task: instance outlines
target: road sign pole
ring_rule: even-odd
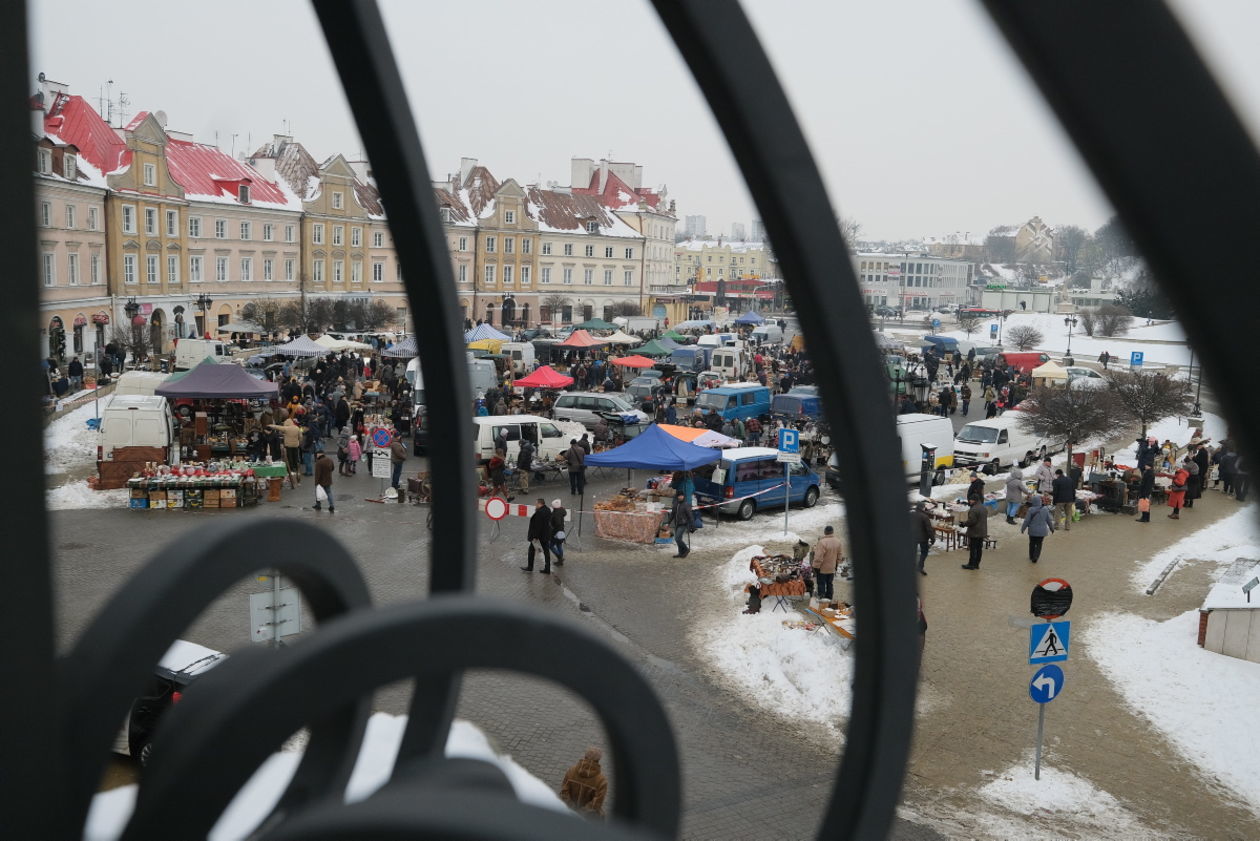
[[[790,491],[790,463],[784,462],[784,477],[785,481],[784,486],[784,513],[785,517],[784,522],[784,535],[786,536],[788,532]]]
[[[273,586],[272,591],[272,609],[273,629],[272,648],[278,648],[281,644],[280,636],[279,607],[279,598],[281,586],[279,570],[272,569]]]
[[[1040,780],[1041,759],[1044,733],[1044,724],[1046,704],[1038,704],[1039,709],[1035,755],[1035,780]]]

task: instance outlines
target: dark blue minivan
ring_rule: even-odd
[[[748,520],[759,510],[783,511],[784,501],[785,465],[777,460],[778,450],[766,447],[743,447],[723,451],[721,459],[708,475],[698,469],[695,480],[696,497],[699,504],[723,503],[716,507],[721,513],[738,515],[739,519]],[[790,503],[813,507],[818,501],[821,483],[817,474],[805,464],[788,465],[787,476],[788,481],[787,494]]]

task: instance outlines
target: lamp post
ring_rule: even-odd
[[[1072,365],[1071,354],[1071,337],[1073,328],[1077,325],[1079,319],[1074,315],[1069,315],[1063,319],[1065,324],[1068,328],[1067,352],[1065,359],[1068,365]]]
[[[135,353],[135,349],[138,344],[138,333],[135,320],[141,308],[133,295],[123,307],[127,320],[127,325],[131,332],[132,340],[132,351],[133,365],[138,361]]]
[[[199,338],[203,337],[208,327],[208,310],[213,302],[210,296],[202,292],[198,297],[195,302],[202,314],[201,320],[199,324]]]

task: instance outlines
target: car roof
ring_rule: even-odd
[[[521,414],[520,415],[488,416],[479,416],[472,418],[476,424],[498,424],[502,425],[517,424],[525,422],[540,422],[553,423],[548,419],[540,416]]]
[[[740,447],[728,449],[722,451],[721,460],[730,462],[756,458],[757,459],[777,456],[778,449],[767,447]]]
[[[713,392],[711,393],[728,394],[753,389],[768,389],[768,386],[763,386],[758,383],[736,383],[732,384],[719,386],[704,390],[702,393]]]
[[[176,640],[159,661],[158,668],[170,673],[172,677],[190,678],[209,670],[228,656],[224,653],[186,640]]]
[[[594,397],[603,398],[610,398],[614,397],[623,399],[620,393],[614,392],[597,392],[583,391],[581,392],[575,391],[573,392],[566,392],[560,396],[561,398],[569,396]]]

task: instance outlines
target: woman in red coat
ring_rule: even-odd
[[[1179,519],[1179,512],[1183,505],[1185,500],[1187,485],[1189,478],[1189,473],[1184,467],[1180,467],[1174,475],[1168,496],[1168,504],[1174,509],[1168,516],[1173,519]]]

